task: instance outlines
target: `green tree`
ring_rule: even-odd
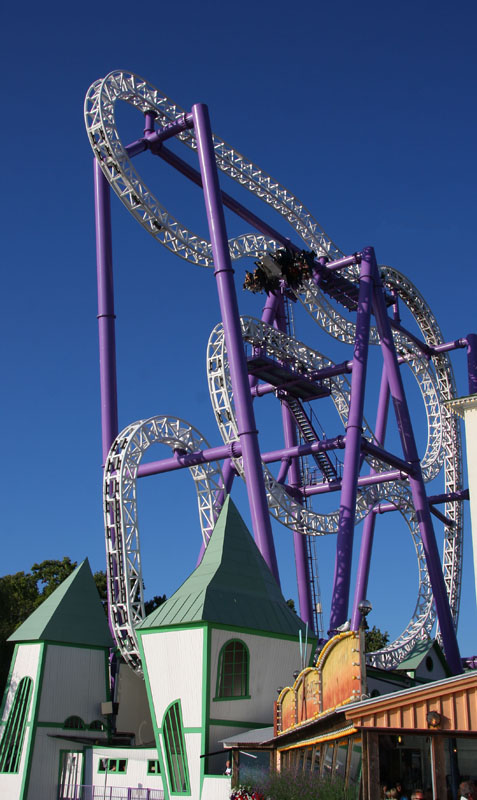
[[[33,564],[31,571],[34,578],[37,584],[40,599],[38,605],[45,599],[73,572],[77,565],[77,562],[71,562],[70,557],[64,557],[62,561],[56,560],[46,560],[38,564]]]
[[[167,598],[165,594],[161,596],[156,595],[150,600],[145,601],[144,606],[145,604],[145,613],[147,617],[150,613],[154,610],[160,606],[165,602]]]
[[[62,560],[47,560],[33,565],[30,573],[20,572],[0,577],[0,698],[7,680],[14,646],[6,640],[75,569],[77,564],[67,557]],[[102,601],[106,601],[106,572],[96,572],[94,578]]]
[[[78,562],[72,562],[70,558],[66,556],[61,560],[47,560],[32,565],[31,573],[20,572],[0,577],[0,699],[7,680],[14,647],[6,640],[30,615],[76,568]],[[96,571],[93,576],[106,614],[107,612],[107,579],[105,571]],[[166,599],[166,595],[156,595],[152,600],[146,601],[145,605],[147,614],[162,604]]]
[[[35,609],[38,603],[38,590],[35,578],[31,574],[17,573],[0,577],[0,698],[3,693],[3,689],[7,679],[14,648],[12,643],[7,642],[8,638],[14,631]]]
[[[294,599],[293,598],[289,598],[286,602],[287,605],[290,609],[296,613],[297,613]]]
[[[389,635],[387,631],[383,632],[375,626],[372,628],[365,631],[365,652],[373,652],[381,649],[386,646],[389,641]]]

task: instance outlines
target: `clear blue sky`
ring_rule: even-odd
[[[35,561],[68,555],[77,561],[88,555],[94,569],[104,569],[101,494],[101,462],[92,179],[92,155],[83,123],[83,100],[90,83],[114,69],[127,69],[144,76],[185,109],[199,101],[208,103],[214,130],[291,190],[303,202],[342,249],[350,252],[374,244],[380,262],[390,264],[408,275],[426,297],[448,340],[476,331],[474,245],[476,209],[475,4],[470,2],[350,2],[295,4],[282,2],[196,3],[135,5],[118,0],[114,5],[10,4],[3,14],[3,189],[2,394],[3,446],[1,492],[3,539],[1,574],[29,569]],[[153,241],[113,197],[120,426],[156,414],[172,414],[189,420],[214,444],[220,443],[207,394],[205,353],[209,332],[220,318],[212,273],[178,260]],[[188,474],[143,480],[139,493],[146,594],[172,593],[195,565],[199,541],[194,489]],[[396,635],[406,623],[416,599],[417,573],[411,544],[403,524],[386,518],[378,532],[370,594],[375,609],[369,621]],[[207,234],[199,191],[149,161],[144,161],[144,176],[165,206],[196,232]],[[467,524],[460,638],[463,654],[477,653],[476,610],[469,529]],[[275,530],[285,596],[295,596],[289,532],[280,527]],[[297,317],[297,336],[335,359],[350,358],[325,335]],[[328,616],[335,541],[320,543],[323,602]],[[460,394],[467,394],[465,355],[460,350],[453,361]],[[278,448],[281,434],[261,416],[264,442]],[[242,312],[260,316],[261,302],[239,292]],[[248,521],[243,488],[236,486],[233,496]],[[372,372],[367,392],[372,401],[378,388]],[[424,424],[423,410],[416,407],[417,428]]]

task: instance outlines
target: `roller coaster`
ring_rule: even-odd
[[[367,247],[350,255],[343,253],[295,196],[211,131],[207,107],[199,103],[186,112],[143,78],[117,70],[91,85],[85,100],[85,123],[95,158],[95,185],[104,474],[104,505],[110,621],[122,656],[139,673],[142,667],[134,628],[145,618],[137,505],[137,481],[144,476],[188,467],[195,484],[204,548],[236,475],[245,479],[255,540],[275,577],[279,577],[270,517],[293,532],[301,617],[321,635],[322,621],[315,544],[318,536],[335,535],[337,546],[329,632],[348,622],[354,527],[364,519],[351,622],[353,630],[360,624],[359,604],[366,596],[376,518],[383,512],[398,510],[407,523],[415,547],[419,576],[416,606],[409,622],[394,641],[369,657],[372,664],[389,670],[399,665],[418,641],[429,636],[436,625],[452,670],[459,673],[461,666],[456,637],[462,574],[463,501],[469,496],[463,485],[460,423],[447,404],[457,395],[449,352],[462,347],[467,350],[470,393],[477,391],[477,337],[472,334],[446,343],[431,309],[411,281],[393,267],[377,265],[373,248]],[[214,269],[222,317],[210,336],[207,354],[207,377],[213,410],[223,444],[212,447],[188,421],[162,415],[134,422],[118,433],[111,242],[110,187],[149,234],[176,255],[193,264]],[[162,159],[203,189],[211,242],[199,237],[171,215],[146,186],[135,166],[145,151]],[[352,350],[352,357],[338,364],[296,338],[290,322],[290,304],[307,312],[325,333]],[[253,404],[261,395],[274,393],[281,405],[284,442],[276,451],[260,452]],[[270,207],[290,226],[295,240],[275,229],[218,186],[219,170]],[[427,415],[427,442],[423,456],[418,455],[412,420],[400,369],[408,368],[417,383]],[[231,262],[255,263],[255,271],[245,273],[245,287],[266,296],[262,319],[240,316]],[[382,351],[382,376],[375,427],[364,418],[369,345]],[[119,100],[143,113],[146,128],[138,139],[125,146],[118,131],[116,107]],[[309,409],[320,401],[334,404],[343,428],[330,438],[321,431]],[[384,448],[391,399],[403,452],[400,456]],[[254,229],[250,233],[227,239],[224,208],[231,210]],[[195,154],[199,163],[198,170],[164,144],[173,137]],[[142,456],[155,443],[168,444],[172,457],[145,464]],[[336,510],[326,513],[319,506],[320,497],[334,493],[340,498]],[[439,554],[431,514],[443,524],[442,562]],[[441,474],[442,492],[428,497],[425,486]],[[415,322],[415,331],[401,324],[402,311]]]

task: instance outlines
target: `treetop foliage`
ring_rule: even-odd
[[[0,697],[7,678],[14,646],[5,641],[74,570],[77,566],[77,562],[73,562],[67,555],[61,560],[46,560],[32,565],[30,573],[20,572],[0,577]],[[93,576],[99,595],[106,613],[107,613],[107,579],[105,571],[96,571]],[[145,603],[146,614],[150,613],[167,599],[165,595],[157,595]]]
[[[387,645],[389,641],[389,635],[387,631],[383,632],[374,625],[372,628],[365,631],[365,653],[373,652],[381,649]]]

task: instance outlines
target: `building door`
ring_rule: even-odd
[[[58,800],[76,800],[80,797],[82,777],[83,759],[83,752],[79,751],[70,751],[60,750],[59,787]]]

